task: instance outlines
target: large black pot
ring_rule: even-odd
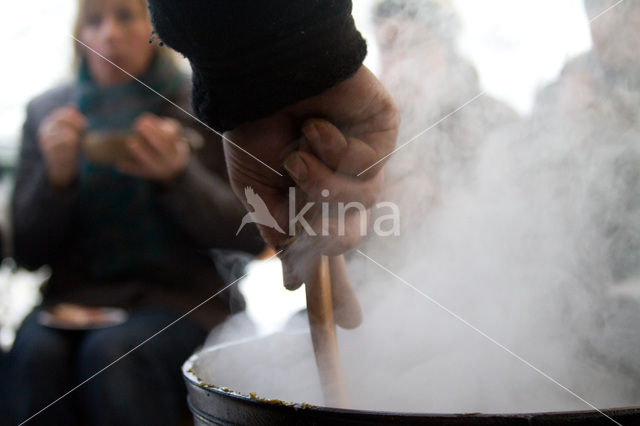
[[[212,347],[193,356],[183,365],[183,375],[188,391],[188,400],[196,426],[209,425],[376,425],[388,424],[463,425],[613,425],[612,420],[595,411],[584,411],[537,413],[499,414],[449,414],[403,413],[339,409],[311,406],[302,402],[290,403],[262,399],[258,396],[241,394],[222,387],[230,384],[224,378],[236,365],[246,366],[236,358],[249,356],[258,359],[262,356],[260,349],[267,341],[271,349],[280,345],[284,349],[292,343],[289,337],[275,335],[259,339],[253,339]],[[606,415],[625,426],[640,425],[640,407],[602,410]],[[197,373],[208,366],[213,366],[221,376],[220,383],[204,383]],[[316,382],[308,386],[319,386]]]

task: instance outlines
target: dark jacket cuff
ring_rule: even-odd
[[[356,28],[352,17],[350,0],[263,0],[257,1],[149,0],[150,8],[156,32],[165,43],[189,58],[193,72],[193,85],[192,102],[195,113],[210,126],[220,131],[232,129],[238,125],[265,117],[291,104],[319,94],[353,75],[360,67],[366,55],[366,43]]]

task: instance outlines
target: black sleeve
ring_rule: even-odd
[[[34,269],[51,262],[55,256],[64,255],[67,240],[72,228],[72,214],[77,197],[75,185],[63,190],[56,190],[48,183],[45,170],[45,163],[38,146],[37,133],[40,121],[33,117],[43,115],[34,113],[35,106],[33,101],[27,108],[27,117],[23,129],[20,151],[11,203],[11,214],[13,230],[14,256],[17,263],[29,269]]]
[[[193,72],[193,88],[192,103],[195,113],[210,126],[221,131],[232,129],[242,123],[257,120],[303,99],[317,95],[354,74],[359,69],[366,54],[366,44],[355,26],[351,13],[352,0],[149,0],[150,13],[156,30],[163,42],[189,58]]]

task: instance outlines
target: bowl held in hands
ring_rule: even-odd
[[[113,165],[130,155],[127,146],[127,142],[136,137],[133,133],[117,132],[105,132],[91,131],[86,134],[82,141],[82,147],[84,154],[90,163],[97,165]]]

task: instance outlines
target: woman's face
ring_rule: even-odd
[[[149,42],[152,29],[144,3],[136,0],[97,0],[89,8],[86,21],[79,34],[81,41],[97,52],[93,53],[90,49],[84,48],[90,73],[98,85],[105,86],[119,84],[132,80],[129,76],[98,55],[103,56],[132,75],[138,76],[145,72],[153,56],[154,48]]]

